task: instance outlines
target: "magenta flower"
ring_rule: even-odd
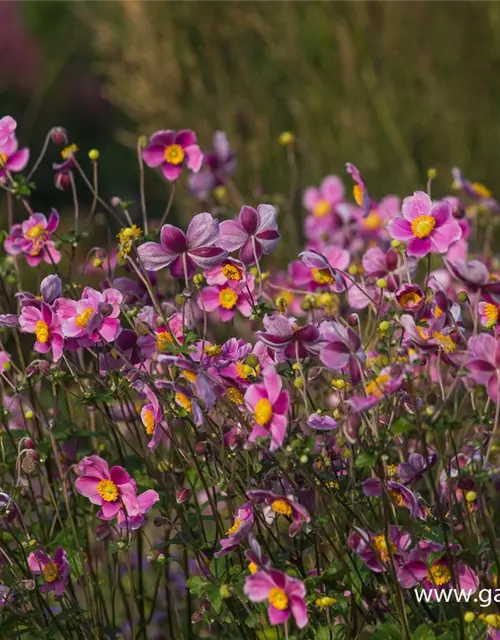
[[[203,160],[203,155],[198,145],[195,133],[189,130],[181,130],[177,132],[172,130],[161,130],[154,133],[149,140],[148,144],[143,151],[143,158],[145,163],[150,167],[160,167],[164,177],[169,181],[174,181],[178,179],[181,174],[184,165],[196,173],[200,170]]]
[[[453,217],[451,207],[448,202],[440,202],[433,206],[431,199],[425,192],[416,191],[413,196],[405,198],[402,205],[402,218],[395,218],[388,223],[388,231],[392,238],[408,243],[407,255],[419,258],[423,257],[430,253],[446,253],[451,244],[460,239],[462,232],[460,225]]]
[[[500,301],[496,298],[486,293],[482,294],[482,299],[478,304],[478,312],[481,324],[483,326],[488,329],[496,328],[499,320],[500,308]]]
[[[5,144],[13,135],[17,127],[17,122],[10,116],[5,116],[0,119],[0,146]]]
[[[58,299],[56,306],[58,315],[61,320],[63,333],[66,338],[78,339],[78,346],[87,347],[97,343],[101,338],[107,342],[113,342],[121,332],[121,324],[119,319],[122,294],[115,289],[107,289],[102,293],[90,287],[85,287],[79,301],[63,298]]]
[[[27,220],[21,224],[16,224],[12,226],[8,237],[4,243],[4,247],[7,253],[11,255],[16,255],[23,254],[28,264],[33,267],[37,266],[43,261],[49,264],[55,263],[59,263],[61,259],[61,254],[55,247],[55,243],[50,240],[50,236],[57,228],[59,224],[59,215],[55,209],[52,209],[48,221],[44,214],[39,213],[35,213]]]
[[[161,425],[163,418],[163,414],[157,397],[149,387],[145,385],[143,390],[149,402],[144,405],[141,410],[141,420],[145,430],[146,434],[150,439],[148,447],[153,452],[158,446],[161,440],[163,432]]]
[[[356,526],[348,537],[348,545],[360,558],[369,569],[375,573],[379,573],[387,571],[391,556],[396,566],[402,565],[405,559],[405,553],[411,543],[411,535],[403,530],[399,527],[392,525],[389,528],[389,534],[387,538],[384,532],[378,533],[374,533],[366,531]]]
[[[302,287],[307,286],[312,290],[322,287],[329,287],[329,285],[337,285],[333,290],[338,291],[338,283],[339,277],[336,273],[336,270],[344,271],[348,267],[350,260],[350,256],[349,252],[333,245],[329,245],[323,249],[321,254],[311,250],[302,252],[300,255],[301,260],[293,261],[289,267],[289,275],[295,287]],[[341,292],[345,289],[344,281],[341,281]],[[322,261],[326,259],[326,264]]]
[[[4,181],[9,173],[18,172],[23,171],[29,160],[30,153],[28,148],[19,149],[18,141],[14,133],[11,133],[7,138],[0,142],[0,181]]]
[[[219,222],[208,213],[200,213],[192,218],[186,233],[174,226],[167,224],[162,227],[160,237],[160,243],[147,242],[138,247],[138,254],[145,269],[149,271],[157,271],[169,266],[172,276],[176,278],[191,278],[195,271],[196,266],[205,269],[220,263],[226,258],[227,252],[215,245],[219,235]]]
[[[385,490],[389,498],[394,505],[398,507],[404,507],[408,509],[412,518],[426,519],[426,514],[425,510],[420,504],[415,494],[403,484],[389,479],[385,487],[379,478],[372,477],[364,481],[362,485],[362,489],[364,494],[369,497],[376,497],[381,498]]]
[[[229,283],[236,285],[242,288],[248,283],[252,291],[254,278],[248,273],[245,266],[241,261],[228,257],[220,264],[205,270],[203,274],[205,277],[208,285],[218,285],[223,286]]]
[[[477,383],[486,387],[489,396],[495,403],[499,403],[500,375],[500,343],[498,338],[486,333],[482,333],[469,339],[469,359],[465,362],[465,366],[470,372],[470,377]]]
[[[63,351],[63,346],[64,340],[60,320],[47,304],[43,303],[39,307],[30,305],[23,306],[19,319],[19,324],[21,331],[28,333],[34,333],[36,337],[36,341],[34,347],[35,351],[45,354],[52,350],[53,357],[56,362],[61,358]]]
[[[226,286],[210,286],[203,289],[200,294],[199,307],[204,309],[208,312],[218,311],[220,319],[225,322],[233,319],[237,309],[244,317],[250,317],[252,310],[252,305],[249,299],[249,294],[239,288],[239,284],[233,281],[229,281]]]
[[[30,553],[27,560],[30,571],[35,575],[42,575],[45,583],[40,587],[40,591],[44,593],[54,591],[55,596],[59,596],[63,594],[69,577],[70,570],[70,566],[67,560],[66,553],[62,547],[58,547],[53,558],[42,550],[37,550]]]
[[[228,529],[227,533],[228,537],[220,540],[222,549],[215,553],[215,557],[220,557],[226,555],[239,545],[243,539],[247,537],[251,531],[255,521],[253,507],[251,503],[247,502],[240,507],[236,512],[233,525]]]
[[[116,516],[121,514],[125,519],[136,516],[140,516],[159,500],[158,492],[150,490],[138,495],[135,481],[122,466],[115,466],[110,469],[106,461],[96,455],[82,459],[78,465],[79,476],[75,482],[76,491],[89,499],[91,503],[101,507],[97,514],[98,518],[108,521],[113,520]]]
[[[269,602],[268,611],[269,621],[271,625],[285,624],[292,615],[298,627],[303,628],[308,624],[307,608],[305,600],[306,590],[305,586],[300,580],[293,578],[278,570],[270,569],[265,571],[261,570],[247,577],[244,586],[244,592],[252,602]]]
[[[359,335],[355,331],[349,327],[345,327],[339,323],[334,321],[325,322],[320,325],[320,332],[323,343],[319,356],[321,361],[330,369],[334,371],[348,371],[351,377],[353,384],[358,384],[361,380],[361,369],[366,359],[366,354],[364,353]]]
[[[473,260],[468,262],[461,260],[444,260],[448,269],[453,276],[468,286],[471,291],[476,291],[480,289],[489,293],[496,294],[500,294],[500,281],[490,278],[490,273],[486,265],[482,262],[478,260]]]
[[[293,318],[288,318],[282,315],[266,316],[263,321],[265,331],[256,334],[259,340],[272,349],[279,355],[293,360],[306,358],[310,353],[314,353],[319,339],[319,332],[317,328],[314,324],[309,324],[301,328]]]
[[[252,490],[247,492],[249,498],[257,502],[266,504],[275,515],[283,515],[292,520],[292,523],[289,528],[289,535],[293,537],[302,530],[304,522],[309,523],[311,518],[307,509],[293,499],[282,495],[276,494],[270,491],[262,490]]]
[[[282,380],[274,368],[270,366],[263,370],[263,382],[251,385],[247,390],[244,397],[247,409],[252,412],[254,421],[252,431],[249,437],[249,442],[254,442],[257,437],[264,437],[271,436],[270,451],[276,451],[283,443],[285,436],[287,424],[286,414],[290,403],[290,397],[288,391],[282,389]]]
[[[394,295],[397,302],[404,310],[415,313],[421,310],[425,302],[425,297],[423,292],[419,285],[413,284],[405,284],[396,290]]]
[[[341,179],[337,176],[331,175],[325,177],[318,188],[313,187],[309,187],[304,191],[303,200],[303,207],[315,218],[320,219],[334,215],[336,206],[343,200],[344,194],[344,186]]]
[[[222,222],[220,226],[220,234],[217,245],[230,252],[240,249],[240,259],[246,265],[255,264],[255,255],[259,260],[263,254],[268,255],[274,250],[280,238],[280,234],[277,229],[276,210],[274,206],[266,204],[261,204],[255,209],[249,206],[243,206],[237,220],[227,220]]]
[[[0,350],[0,371],[4,373],[5,373],[10,370],[11,366],[11,357],[6,351]]]

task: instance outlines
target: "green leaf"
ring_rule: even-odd
[[[368,452],[361,452],[357,457],[355,463],[355,467],[359,469],[369,468],[374,466],[376,462],[377,458],[375,454]]]
[[[412,640],[435,640],[436,637],[433,631],[425,624],[420,625],[412,634]]]
[[[401,627],[394,623],[386,622],[377,627],[370,637],[370,640],[401,640],[404,636]]]

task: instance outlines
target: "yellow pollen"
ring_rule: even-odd
[[[222,274],[229,280],[241,281],[242,277],[240,270],[232,264],[227,264],[222,267]]]
[[[331,207],[330,203],[326,200],[319,200],[314,207],[313,211],[313,215],[318,218],[322,218],[329,214]]]
[[[357,184],[353,186],[353,196],[355,201],[358,206],[361,206],[362,204],[364,192],[363,188],[359,185]]]
[[[251,574],[255,574],[258,570],[258,567],[256,563],[252,562],[250,562],[248,566],[248,569]]]
[[[83,328],[87,327],[89,321],[95,310],[94,308],[86,308],[82,313],[78,314],[75,320],[76,327],[77,326]]]
[[[372,546],[380,560],[386,563],[389,558],[389,550],[385,536],[382,534],[375,536],[372,540]],[[395,544],[392,542],[390,542],[390,550],[393,554],[396,550]]]
[[[456,344],[451,337],[443,334],[439,332],[434,332],[433,337],[439,344],[445,353],[450,353],[456,351]]]
[[[423,340],[428,340],[429,338],[423,327],[419,326],[416,327],[418,333]]]
[[[378,397],[382,397],[384,393],[384,384],[390,380],[390,376],[387,374],[381,374],[367,384],[366,389],[368,395],[373,395]]]
[[[164,152],[164,157],[167,162],[174,165],[178,165],[183,162],[185,155],[183,148],[177,144],[174,144],[167,146]]]
[[[322,596],[324,597],[317,598],[315,602],[316,606],[321,609],[324,608],[331,606],[337,602],[335,598],[330,597],[326,596]]]
[[[399,302],[404,308],[413,307],[417,306],[420,302],[422,300],[422,296],[415,292],[407,292],[400,296]]]
[[[222,351],[222,347],[219,345],[206,345],[204,348],[204,352],[206,356],[213,357],[217,357],[221,355]]]
[[[278,297],[283,298],[288,306],[293,302],[294,298],[293,294],[291,292],[282,290],[284,291],[280,292]]]
[[[378,230],[382,225],[382,220],[380,216],[377,211],[370,211],[367,217],[362,220],[363,225],[367,230],[372,231]]]
[[[245,362],[238,361],[236,365],[236,370],[237,374],[240,379],[245,380],[249,377],[255,373],[253,368],[249,365],[244,363]]]
[[[486,327],[490,328],[497,324],[499,315],[499,310],[494,304],[490,303],[486,303],[484,307],[484,314],[487,319]]]
[[[240,518],[236,518],[233,524],[227,531],[227,535],[232,535],[238,532],[241,527],[242,523],[242,521]]]
[[[238,296],[236,292],[232,289],[227,287],[220,291],[219,296],[219,301],[221,306],[226,309],[232,309],[236,304],[238,300]]]
[[[157,334],[156,339],[156,345],[159,352],[167,351],[168,345],[173,344],[173,340],[169,331],[162,331]]]
[[[37,224],[30,228],[26,233],[26,237],[32,240],[39,237],[40,236],[44,233],[44,228],[42,224]]]
[[[404,501],[401,493],[397,491],[393,490],[391,490],[387,492],[391,498],[394,505],[400,507],[404,507]]]
[[[421,239],[429,236],[434,228],[436,223],[433,216],[426,215],[422,215],[414,219],[411,224],[411,228],[413,233],[416,237]]]
[[[478,194],[479,195],[484,198],[489,198],[492,196],[492,192],[484,185],[480,183],[476,182],[473,182],[471,186]]]
[[[254,413],[255,420],[260,426],[264,426],[268,424],[272,418],[273,414],[273,409],[271,404],[268,399],[262,398],[257,402],[255,406]]]
[[[49,338],[49,328],[46,322],[42,320],[38,320],[35,325],[35,334],[38,342],[42,344],[48,343]]]
[[[98,483],[97,488],[97,492],[105,502],[115,502],[118,498],[118,489],[116,485],[112,480],[108,479],[103,479]]]
[[[54,582],[58,577],[58,572],[56,564],[53,562],[49,562],[43,569],[42,571],[45,582],[50,583]]]
[[[269,603],[277,609],[282,611],[288,608],[288,597],[283,589],[274,587],[270,589],[268,597]]]
[[[244,397],[242,393],[236,388],[232,387],[227,390],[227,396],[228,398],[232,403],[240,405],[244,403]]]
[[[192,383],[196,382],[197,378],[197,374],[194,372],[188,370],[184,370],[182,373],[187,380]]]
[[[287,502],[281,499],[277,499],[273,501],[271,506],[272,510],[276,513],[290,517],[292,516],[292,509],[291,505]]]
[[[431,583],[437,586],[443,585],[449,583],[451,579],[451,574],[449,570],[445,565],[439,564],[433,564],[429,569],[427,575],[427,580]]]
[[[0,153],[0,168],[5,166],[6,165],[8,160],[8,156],[5,153],[1,152]]]
[[[323,269],[311,268],[311,276],[316,283],[323,284],[332,284],[336,281],[328,269]]]
[[[180,392],[175,393],[175,398],[178,404],[188,412],[191,412],[192,408],[192,404],[190,399],[184,394]]]
[[[78,150],[78,146],[76,144],[72,144],[62,149],[61,154],[62,158],[65,160],[73,156]]]
[[[399,465],[394,464],[390,464],[388,465],[387,466],[387,474],[389,477],[393,477],[397,476],[398,466]]]
[[[9,371],[11,367],[11,365],[9,361],[5,361],[2,365],[2,370],[5,371]]]
[[[143,423],[145,427],[146,435],[151,436],[152,435],[155,427],[155,420],[153,412],[150,410],[148,410],[144,412],[143,419]]]
[[[433,311],[433,316],[436,318],[438,318],[442,316],[444,312],[443,311],[440,307],[436,306]]]

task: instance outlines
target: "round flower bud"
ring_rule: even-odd
[[[354,276],[358,273],[358,269],[357,265],[353,264],[348,266],[348,273],[353,276]]]
[[[289,131],[285,131],[280,134],[280,135],[278,139],[279,144],[283,146],[288,146],[294,143],[295,139],[295,136],[293,132]]]
[[[385,332],[389,330],[390,326],[390,323],[387,321],[382,321],[379,325],[379,329],[381,332]]]
[[[275,303],[276,307],[277,307],[281,314],[285,314],[287,310],[287,306],[288,307],[286,298],[284,296],[280,296],[276,298]]]
[[[220,185],[215,188],[213,192],[215,197],[217,201],[221,202],[225,202],[227,198],[228,192],[227,188],[223,185]]]
[[[382,278],[379,278],[376,282],[377,287],[382,288],[380,289],[387,288],[388,284],[386,279]]]
[[[301,376],[294,378],[294,384],[295,388],[299,389],[303,389],[304,387],[304,378]]]
[[[95,149],[91,149],[88,153],[88,156],[91,161],[97,161],[99,158],[100,154],[99,150]]]
[[[182,488],[176,491],[176,500],[177,504],[182,504],[186,502],[190,499],[192,493],[191,489],[187,488]]]
[[[24,441],[23,444],[26,449],[34,449],[36,445],[35,444],[34,440],[31,438],[27,437]]]
[[[259,360],[257,355],[253,354],[249,354],[245,360],[246,362],[249,366],[254,368],[255,367],[259,364]]]
[[[401,241],[394,239],[391,242],[391,247],[395,249],[399,248],[401,245]]]
[[[432,180],[436,178],[437,174],[437,170],[434,168],[429,168],[427,174],[428,178]]]
[[[28,410],[24,413],[24,417],[28,420],[31,420],[34,416],[34,414],[32,410]]]
[[[357,314],[352,313],[347,317],[347,321],[350,326],[353,327],[357,326],[358,322],[358,318]]]
[[[193,283],[196,285],[201,285],[204,283],[205,279],[202,273],[195,273],[193,277]]]
[[[460,303],[464,303],[468,301],[468,296],[467,292],[462,290],[463,291],[459,291],[457,295],[457,298]]]
[[[475,614],[472,612],[466,612],[464,615],[464,620],[465,622],[470,624],[471,623],[475,620]]]
[[[477,493],[473,491],[470,491],[466,493],[465,497],[467,501],[468,502],[472,502],[476,500],[477,498]]]
[[[58,145],[66,145],[68,142],[68,137],[66,129],[59,127],[53,127],[50,132],[50,137],[52,142]]]
[[[231,597],[231,591],[228,585],[227,584],[223,584],[220,588],[220,595],[222,599],[227,599]]]

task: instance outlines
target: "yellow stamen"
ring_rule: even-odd
[[[146,410],[144,413],[143,418],[143,422],[145,429],[147,435],[150,436],[153,434],[155,426],[155,420],[153,412],[150,410]]]
[[[227,287],[220,291],[219,296],[219,302],[222,307],[226,309],[232,309],[236,304],[238,300],[238,296],[236,292],[232,289]]]
[[[239,269],[233,265],[229,264],[225,264],[222,268],[222,274],[229,280],[241,281],[242,277],[241,273]]]
[[[194,372],[188,370],[184,370],[183,373],[184,376],[189,382],[194,383],[196,382],[197,378],[197,374]]]
[[[433,216],[426,215],[422,215],[417,217],[412,221],[411,226],[412,231],[415,236],[420,239],[428,237],[431,233],[435,226],[436,222]]]
[[[78,146],[76,144],[72,144],[62,149],[61,154],[62,158],[65,160],[73,156],[78,150]]]
[[[368,395],[373,395],[378,397],[382,397],[384,393],[384,384],[390,380],[390,375],[385,373],[381,374],[367,384],[366,389]]]
[[[313,211],[313,215],[318,218],[322,218],[329,214],[331,209],[331,204],[326,200],[320,200],[315,204]]]
[[[401,493],[395,490],[390,490],[388,492],[394,505],[400,507],[404,507],[404,501]]]
[[[49,562],[43,569],[42,571],[45,582],[50,583],[54,582],[58,577],[58,570],[56,564],[53,562]]]
[[[37,238],[44,233],[44,226],[41,224],[37,224],[32,227],[26,232],[25,236],[29,239],[33,240],[33,239]]]
[[[156,345],[159,352],[163,352],[167,350],[169,345],[173,343],[173,340],[170,332],[165,330],[157,333],[156,340]]]
[[[250,562],[248,566],[248,569],[251,574],[255,574],[258,570],[259,569],[256,563],[252,562]]]
[[[97,492],[105,502],[115,502],[118,498],[118,489],[116,485],[112,480],[108,479],[103,479],[98,483],[97,488]]]
[[[268,424],[271,420],[273,415],[273,409],[271,404],[268,399],[262,398],[257,402],[255,406],[254,413],[255,420],[260,426],[264,426]]]
[[[433,337],[439,344],[445,353],[453,353],[456,349],[456,344],[450,336],[443,334],[439,332],[434,332]]]
[[[35,334],[38,342],[42,344],[48,343],[49,338],[49,328],[46,322],[42,320],[38,320],[35,325]]]
[[[449,570],[445,565],[441,564],[433,564],[429,569],[427,575],[427,580],[434,585],[439,586],[449,583],[451,579],[451,574]]]
[[[484,304],[484,309],[483,313],[487,320],[485,327],[490,328],[497,324],[499,316],[499,311],[495,304],[489,303]]]
[[[242,521],[240,518],[236,518],[233,524],[227,531],[227,535],[232,535],[238,532],[241,527],[242,523]]]
[[[288,597],[283,589],[272,587],[269,592],[268,599],[271,605],[277,609],[282,611],[288,608]]]
[[[484,198],[491,198],[492,194],[492,192],[484,185],[480,183],[476,182],[473,182],[471,186],[478,194],[479,195]]]
[[[364,192],[363,188],[360,185],[356,184],[353,187],[353,196],[355,201],[358,206],[362,205]]]
[[[323,284],[332,284],[335,282],[335,278],[332,275],[328,269],[323,269],[311,268],[311,276],[316,283]]]
[[[82,313],[78,314],[75,320],[76,327],[77,326],[83,328],[87,327],[89,321],[92,315],[94,314],[95,310],[94,308],[86,308]]]
[[[337,602],[335,598],[330,597],[326,596],[322,596],[324,597],[317,598],[315,602],[316,606],[321,609],[331,606]]]
[[[1,152],[0,153],[0,168],[5,167],[5,164],[6,166],[8,160],[8,156],[5,153]]]
[[[180,145],[176,144],[171,145],[167,146],[164,152],[164,157],[167,162],[174,165],[178,165],[182,163],[185,157],[185,153],[183,149]]]
[[[281,499],[277,499],[273,501],[271,506],[272,510],[276,513],[290,517],[292,516],[292,509],[291,505],[287,502]]]
[[[407,292],[400,296],[399,303],[400,301],[401,306],[405,308],[417,306],[424,297],[415,292]]]
[[[362,224],[364,228],[370,231],[374,231],[380,229],[382,225],[382,220],[380,216],[377,211],[370,211],[367,217],[362,220]]]
[[[245,380],[251,376],[255,374],[254,369],[250,365],[243,363],[245,362],[238,361],[236,365],[236,370],[237,374],[240,379]]]
[[[207,356],[212,357],[217,357],[221,355],[222,351],[222,347],[219,345],[206,345],[204,348],[204,352]]]
[[[388,547],[385,535],[381,534],[376,536],[372,539],[372,546],[380,560],[385,563],[389,558],[389,549],[393,554],[396,550],[395,544],[391,541]]]
[[[192,412],[192,404],[190,399],[184,394],[180,392],[175,393],[175,398],[178,404],[188,412]]]
[[[232,387],[227,390],[227,396],[229,400],[233,403],[238,405],[242,405],[244,402],[244,397],[242,393],[236,388]]]

